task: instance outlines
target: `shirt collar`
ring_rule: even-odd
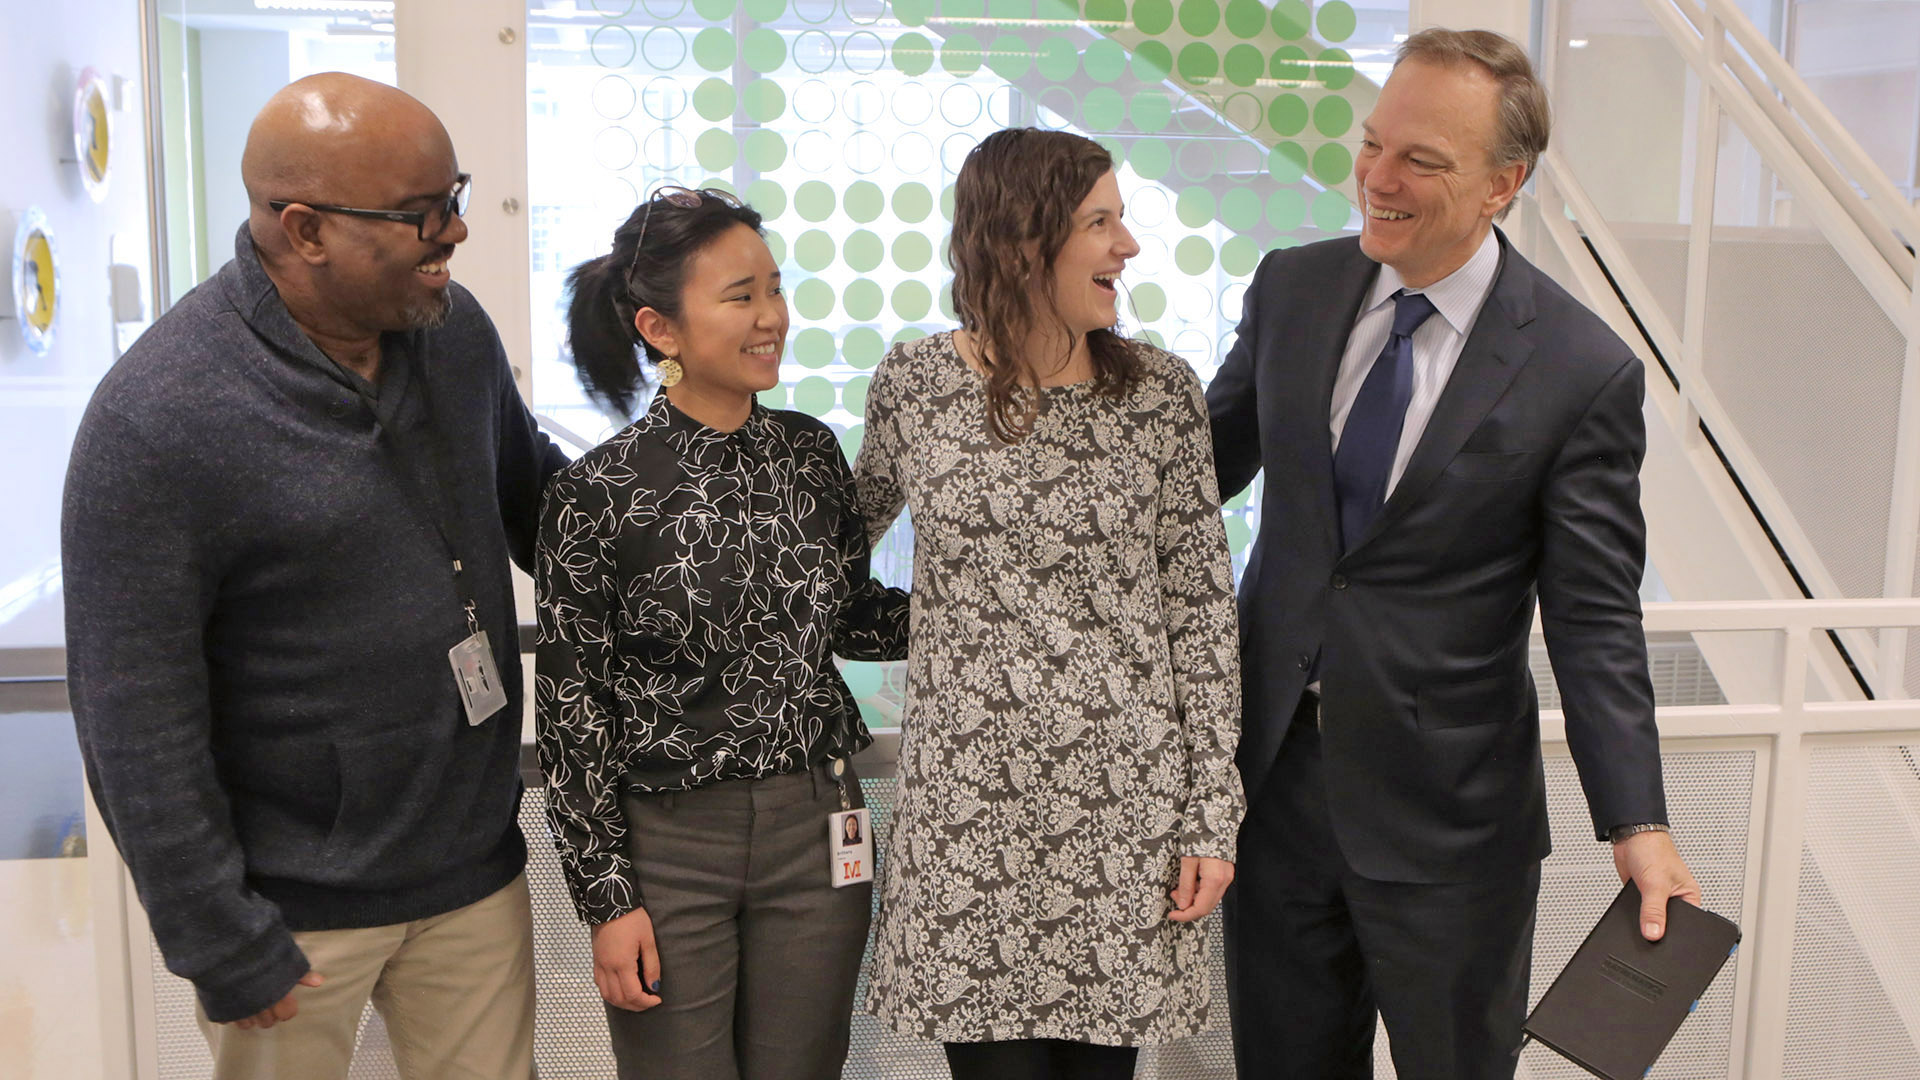
[[[1494,229],[1489,228],[1481,244],[1463,265],[1447,276],[1423,289],[1413,291],[1424,293],[1456,334],[1466,336],[1492,288],[1499,259],[1499,242]],[[1405,288],[1402,278],[1393,267],[1382,264],[1362,314],[1370,313],[1389,301],[1395,292]]]
[[[751,406],[749,416],[740,428],[732,432],[722,432],[707,426],[671,404],[666,393],[657,390],[639,424],[641,431],[652,433],[663,439],[684,457],[703,461],[712,451],[727,449],[757,451],[763,453],[767,450],[772,423],[770,411],[756,399]]]
[[[236,234],[234,259],[219,271],[219,281],[229,303],[253,333],[279,352],[308,363],[357,391],[366,384],[325,355],[296,323],[262,264],[252,239],[250,225],[243,223]],[[394,334],[382,334],[383,370],[388,372],[407,363],[418,341],[417,334]],[[391,390],[390,380],[383,374],[383,390]]]

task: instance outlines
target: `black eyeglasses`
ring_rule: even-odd
[[[314,211],[415,225],[418,237],[424,243],[441,236],[454,217],[463,217],[470,203],[472,188],[470,173],[459,173],[447,198],[426,210],[414,211],[362,209],[327,204],[305,203],[292,200],[273,200],[268,203],[270,209],[279,212],[291,205],[303,205]]]
[[[653,207],[657,202],[663,200],[682,209],[697,209],[709,197],[737,209],[744,205],[738,198],[723,190],[712,188],[692,189],[677,185],[668,185],[657,189],[648,197],[642,227],[636,240],[634,254],[630,262],[628,277],[630,282],[643,245],[645,233],[649,224]]]

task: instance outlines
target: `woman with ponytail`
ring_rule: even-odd
[[[1229,883],[1244,800],[1233,761],[1240,714],[1234,597],[1200,381],[1180,357],[1115,333],[1119,275],[1138,248],[1125,226],[1112,158],[1096,142],[1068,133],[1015,128],[990,135],[970,153],[957,178],[950,250],[960,329],[894,347],[869,384],[864,443],[855,470],[862,509],[876,538],[908,507],[915,535],[913,636],[894,828],[867,1006],[897,1032],[943,1041],[956,1080],[1132,1077],[1138,1048],[1198,1032],[1210,1014],[1203,918]]]
[[[757,213],[721,191],[666,188],[641,205],[615,233],[612,254],[579,266],[570,277],[569,342],[582,385],[607,407],[632,416],[652,371],[660,384],[640,418],[557,476],[546,498],[538,556],[537,712],[550,821],[580,918],[592,925],[593,977],[605,1002],[620,1078],[838,1078],[848,1047],[852,1001],[870,915],[871,864],[850,875],[837,855],[845,814],[864,806],[850,757],[872,741],[832,657],[897,660],[905,651],[908,597],[869,578],[869,544],[836,434],[815,418],[763,407],[755,395],[777,384],[789,314]]]

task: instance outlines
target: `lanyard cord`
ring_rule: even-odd
[[[394,402],[393,425],[382,421],[377,397],[368,391],[363,380],[349,380],[349,384],[374,415],[376,435],[384,445],[384,455],[395,476],[427,517],[450,564],[456,590],[462,602],[470,634],[478,634],[481,629],[474,596],[464,577],[464,565],[454,540],[454,530],[445,500],[453,489],[454,472],[450,455],[433,409],[433,402],[423,365],[416,365],[408,382],[421,399],[421,425],[438,491],[429,489],[407,465],[405,448],[398,428],[401,402]]]

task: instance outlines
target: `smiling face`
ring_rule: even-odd
[[[1122,221],[1123,207],[1116,173],[1110,171],[1100,178],[1074,211],[1070,233],[1054,261],[1050,284],[1053,308],[1076,338],[1093,331],[1112,327],[1118,320],[1118,279],[1128,260],[1141,250]],[[1047,310],[1045,297],[1036,297],[1036,310]]]
[[[1517,194],[1527,168],[1518,162],[1495,168],[1491,157],[1498,125],[1499,84],[1489,72],[1474,64],[1442,66],[1420,59],[1407,59],[1394,69],[1365,125],[1362,147],[1354,163],[1357,200],[1364,216],[1360,247],[1369,258],[1394,268],[1411,288],[1427,286],[1460,268],[1479,246],[1497,213]]]
[[[361,281],[367,285],[368,310],[375,313],[381,330],[409,330],[433,327],[443,323],[451,307],[449,263],[458,245],[467,238],[469,230],[462,219],[455,215],[436,233],[429,227],[429,239],[421,242],[416,229],[397,223],[359,222],[364,225],[385,225],[385,229],[371,230],[360,252]],[[421,189],[393,203],[393,209],[424,210],[447,199],[445,194],[423,194]],[[451,175],[446,179],[445,190],[452,190]]]
[[[642,308],[635,317],[636,327],[657,349],[680,360],[685,377],[672,393],[719,403],[735,403],[776,385],[790,319],[778,269],[764,240],[750,225],[734,224],[691,257],[681,294],[679,317],[670,320],[653,308]]]
[[[424,241],[415,225],[346,215],[306,211],[295,205],[282,215],[312,245],[304,255],[314,267],[312,283],[319,310],[311,313],[323,321],[374,333],[431,327],[443,321],[450,306],[448,261],[469,233],[463,219],[435,214]],[[323,129],[342,128],[350,133],[309,146],[308,155],[320,163],[294,178],[274,177],[261,196],[378,210],[433,211],[444,206],[460,171],[450,138],[436,117],[410,98],[364,102],[335,100],[316,87],[290,100],[307,125],[324,119]],[[303,127],[301,134],[310,145],[316,141]],[[250,192],[263,182],[250,180]]]

